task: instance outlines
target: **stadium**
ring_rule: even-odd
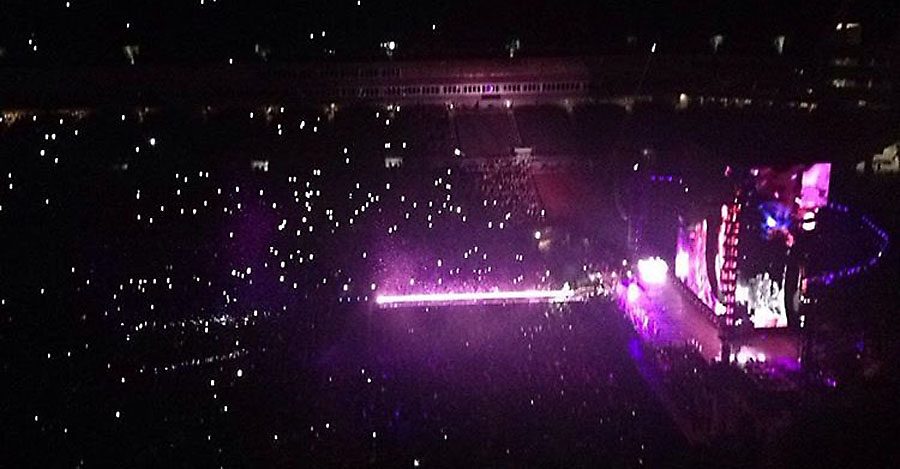
[[[64,77],[49,72],[0,70],[2,92],[0,218],[4,261],[0,265],[0,311],[9,330],[4,371],[16,385],[18,404],[9,417],[21,425],[4,433],[28,458],[54,465],[89,460],[166,466],[188,450],[198,465],[222,464],[286,466],[312,459],[323,465],[459,464],[520,465],[609,461],[618,466],[693,464],[722,442],[750,453],[758,442],[786,441],[794,429],[785,415],[812,392],[825,393],[854,376],[844,364],[848,353],[886,372],[887,333],[872,316],[825,313],[857,300],[847,290],[890,298],[896,258],[888,233],[896,231],[896,212],[869,213],[891,190],[854,171],[857,160],[893,143],[893,111],[872,98],[863,110],[850,98],[814,100],[784,78],[793,68],[778,63],[751,77],[743,61],[659,57],[655,74],[641,80],[647,57],[610,57],[345,63],[202,68],[76,69]],[[876,203],[859,196],[858,186],[870,186]],[[721,81],[694,80],[710,70]]]

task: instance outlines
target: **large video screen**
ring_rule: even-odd
[[[830,163],[817,163],[808,167],[802,174],[801,193],[800,207],[801,211],[806,210],[814,210],[827,205],[829,192],[831,165]]]
[[[675,265],[675,274],[701,301],[712,309],[719,315],[722,311],[722,305],[718,302],[710,282],[707,265],[707,243],[708,223],[705,219],[692,225],[680,227],[677,241]]]
[[[785,297],[785,271],[772,273],[765,271],[746,278],[739,277],[735,293],[736,304],[746,307],[753,326],[757,328],[771,328],[784,327],[788,325]]]
[[[807,212],[814,212],[828,203],[831,167],[831,163],[815,163],[807,165],[795,165],[785,169],[774,169],[769,167],[755,168],[750,172],[757,198],[768,206],[779,207],[793,219],[802,220]],[[780,224],[781,220],[776,217],[772,217],[771,225]]]
[[[780,169],[758,168],[751,170],[751,180],[753,187],[751,205],[746,211],[746,220],[751,228],[750,233],[759,232],[761,236],[749,236],[742,238],[740,248],[741,260],[738,264],[738,270],[735,300],[739,310],[745,310],[755,328],[787,327],[788,323],[787,305],[785,297],[785,284],[797,279],[787,279],[787,257],[799,230],[810,231],[815,229],[816,211],[828,203],[831,163],[803,164]]]

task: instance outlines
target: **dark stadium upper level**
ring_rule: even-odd
[[[246,64],[194,66],[148,66],[80,67],[56,69],[24,68],[0,68],[0,99],[5,109],[113,106],[216,105],[291,102],[320,105],[362,102],[393,104],[434,104],[472,106],[503,106],[589,100],[618,102],[626,107],[637,101],[656,100],[682,107],[709,104],[740,107],[753,106],[808,108],[843,106],[880,109],[893,107],[898,89],[895,62],[888,57],[830,57],[822,61],[793,59],[785,57],[761,57],[665,54],[648,51],[642,55],[615,55],[584,57],[369,62],[282,64]]]

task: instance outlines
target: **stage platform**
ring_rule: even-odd
[[[694,345],[708,361],[721,360],[722,342],[710,310],[697,300],[673,278],[662,284],[631,287],[632,291],[630,296],[626,287],[623,292],[623,306],[637,324],[642,337],[653,345],[662,347],[671,346]],[[752,333],[732,344],[734,359],[740,363],[752,360],[790,368],[798,367],[800,358],[799,334],[789,329],[754,329]]]

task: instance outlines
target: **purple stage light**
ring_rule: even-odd
[[[629,303],[636,303],[641,296],[641,292],[640,287],[635,283],[633,282],[628,285],[626,292],[626,298]]]
[[[658,257],[653,257],[639,260],[637,265],[640,278],[644,283],[655,285],[665,283],[668,271],[668,265],[665,261]]]
[[[690,260],[689,253],[680,246],[679,245],[675,259],[675,274],[677,278],[683,281],[687,278],[690,268]]]
[[[568,300],[574,295],[574,291],[570,289],[561,289],[557,290],[535,290],[513,291],[465,292],[395,295],[379,295],[375,300],[378,305],[424,304],[452,304],[457,303],[470,304],[474,302],[528,300],[555,302]]]

